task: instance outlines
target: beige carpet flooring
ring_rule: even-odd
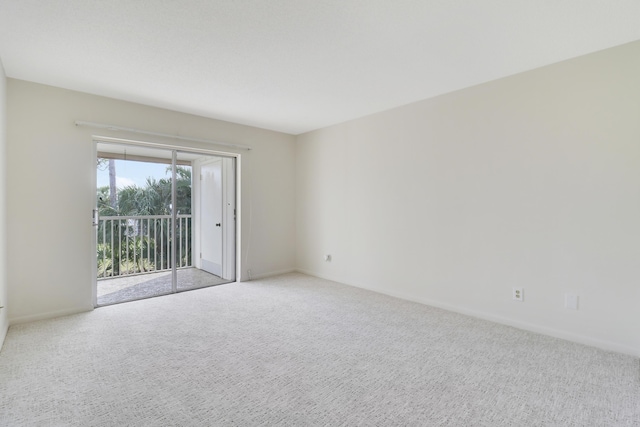
[[[157,298],[99,308],[91,312],[11,327],[0,355],[0,425],[15,426],[640,426],[640,365],[638,359],[508,327],[299,274],[290,274],[268,279],[224,285]]]

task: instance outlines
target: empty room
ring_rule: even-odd
[[[269,0],[96,1],[0,0],[0,426],[256,426],[640,426],[640,1],[601,1]]]

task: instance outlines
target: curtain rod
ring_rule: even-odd
[[[142,130],[134,128],[130,128],[112,125],[81,121],[75,121],[75,126],[81,126],[88,127],[111,130],[112,131],[123,131],[141,134],[168,138],[186,141],[206,143],[211,144],[236,148],[240,149],[251,150],[252,148],[246,145],[229,143],[183,136],[162,133]]]

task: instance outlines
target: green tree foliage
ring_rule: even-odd
[[[133,185],[117,190],[116,204],[115,208],[110,205],[110,191],[109,186],[104,186],[97,189],[99,215],[106,216],[171,215],[171,178],[156,179],[148,176],[144,188]],[[191,214],[191,193],[192,189],[191,174],[191,168],[177,166],[176,171],[176,184],[177,210],[178,214]],[[170,172],[170,166],[166,170]]]
[[[159,218],[142,218],[114,219],[100,222],[98,230],[98,277],[107,277],[172,268],[170,254],[173,243],[179,243],[188,249],[183,251],[183,259],[179,260],[179,265],[191,265],[191,233],[182,232],[182,242],[175,241],[170,232],[171,198],[171,178],[156,179],[148,176],[144,188],[133,185],[118,189],[113,207],[109,185],[97,189],[98,210],[101,217],[134,217],[163,216]],[[191,215],[191,168],[176,167],[176,203],[178,215]],[[181,220],[185,229],[191,229],[191,218]],[[168,166],[167,173],[172,170]]]

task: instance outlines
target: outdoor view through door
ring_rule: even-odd
[[[97,142],[97,171],[96,267],[96,306],[100,306],[173,293],[235,281],[235,159],[183,151]]]

